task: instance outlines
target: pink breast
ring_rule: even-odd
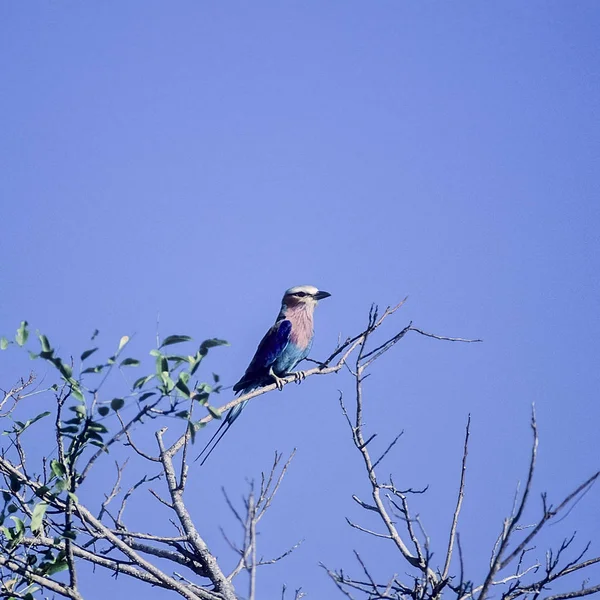
[[[312,339],[313,333],[313,325],[312,310],[304,306],[300,307],[294,307],[287,310],[286,317],[292,324],[292,330],[290,336],[291,342],[301,348],[306,348]]]

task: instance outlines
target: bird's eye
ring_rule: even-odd
[[[297,292],[296,295],[300,297],[305,297],[307,295],[306,292]]]

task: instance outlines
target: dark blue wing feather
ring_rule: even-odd
[[[246,371],[243,377],[234,385],[233,390],[237,392],[253,385],[259,385],[268,374],[269,369],[282,354],[289,342],[292,325],[289,320],[281,320],[274,324],[265,335],[259,344],[255,354]]]
[[[277,322],[270,328],[261,341],[251,362],[242,378],[233,387],[234,392],[244,392],[268,383],[269,377],[269,370],[282,355],[289,343],[292,326],[290,321],[284,319]],[[206,445],[196,460],[204,456],[201,465],[205,463],[231,425],[241,413],[247,401],[237,405],[230,410],[217,431]]]

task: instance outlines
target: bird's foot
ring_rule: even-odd
[[[274,372],[272,368],[269,370],[269,374],[273,379],[276,386],[279,391],[283,391],[282,390],[284,386],[284,382],[283,378],[278,377]]]
[[[294,380],[296,384],[300,384],[306,377],[306,372],[304,371],[297,371],[293,373],[294,377]]]

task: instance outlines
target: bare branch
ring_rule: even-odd
[[[568,599],[581,597],[593,594],[600,592],[600,584],[589,588],[583,588],[579,590],[575,591],[558,594],[546,597],[545,600],[568,600]]]
[[[466,471],[466,464],[468,452],[468,446],[470,431],[470,426],[471,418],[469,413],[466,428],[461,469],[461,474],[457,502],[453,517],[447,551],[446,555],[446,559],[441,578],[444,580],[448,577],[458,522],[464,495],[464,491]]]
[[[210,552],[206,543],[200,535],[194,525],[183,499],[183,491],[178,484],[171,452],[166,450],[162,438],[164,428],[155,433],[160,451],[160,460],[163,466],[167,484],[172,503],[172,507],[176,514],[179,522],[186,534],[188,541],[192,546],[197,554],[200,563],[205,570],[215,587],[215,591],[220,592],[225,600],[236,600],[235,592],[231,583],[223,573],[216,559]]]
[[[512,534],[521,517],[527,502],[531,488],[536,461],[537,454],[538,440],[537,426],[534,409],[532,406],[531,426],[533,437],[531,455],[527,479],[521,500],[516,510],[506,521],[500,543],[480,592],[479,600],[485,600],[487,592],[496,574],[501,567],[503,554],[508,545]]]
[[[12,403],[9,407],[6,412],[0,413],[0,418],[10,415],[16,407],[19,401],[28,395],[22,393],[35,382],[35,375],[32,371],[27,379],[20,378],[17,384],[16,384],[8,390],[4,390],[0,388],[0,393],[4,394],[0,402],[0,411],[1,411],[10,399]]]
[[[411,325],[409,328],[410,331],[414,331],[419,334],[428,337],[442,341],[446,341],[466,343],[479,343],[484,341],[481,339],[471,339],[456,337],[451,337],[441,336],[429,333],[422,330]]]
[[[401,431],[393,440],[382,454],[375,462],[373,465],[373,469],[375,469],[378,465],[395,445],[400,438],[404,433],[404,431]]]
[[[368,529],[362,527],[354,523],[346,517],[345,519],[348,524],[353,528],[376,537],[387,539],[393,539],[389,534],[381,534]]]
[[[249,576],[249,599],[255,594],[256,567],[264,565],[273,564],[287,556],[300,545],[300,542],[278,557],[269,560],[257,559],[257,528],[258,524],[270,506],[281,485],[296,451],[295,448],[277,474],[282,455],[276,452],[269,474],[261,473],[261,487],[256,498],[254,482],[250,482],[250,492],[244,499],[246,514],[245,519],[234,506],[224,488],[222,488],[226,503],[243,530],[243,540],[242,547],[238,548],[227,536],[223,530],[222,533],[228,544],[240,557],[237,564],[231,573],[227,577],[230,581],[245,569]]]

